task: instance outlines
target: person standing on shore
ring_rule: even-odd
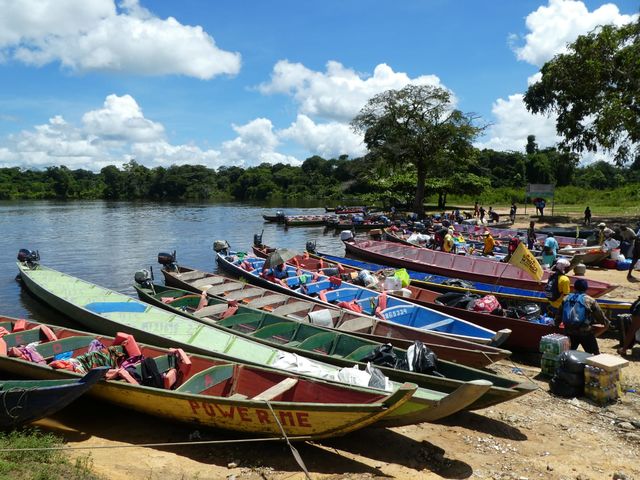
[[[517,210],[517,205],[516,207],[515,202],[513,202],[510,209],[510,214],[509,214],[511,222],[511,223],[515,223],[515,219]]]
[[[481,223],[484,221],[485,211],[485,210],[481,205],[479,209],[479,215],[480,221]]]
[[[587,206],[584,212],[584,225],[587,226],[591,224],[591,220],[592,214],[589,206]]]
[[[565,334],[570,338],[570,349],[575,350],[578,346],[582,346],[585,352],[597,355],[600,353],[593,326],[595,324],[603,324],[607,329],[609,326],[609,321],[596,301],[591,297],[586,294],[588,287],[588,282],[584,279],[577,279],[574,285],[575,292],[566,296],[555,318],[555,326],[557,327],[563,322]]]
[[[474,205],[474,218],[479,217],[480,213],[478,201],[476,201]]]
[[[533,250],[535,244],[537,240],[537,237],[535,231],[535,222],[531,221],[528,229],[527,230],[527,246],[529,250]]]

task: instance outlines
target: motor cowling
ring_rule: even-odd
[[[146,287],[150,286],[152,279],[151,275],[149,271],[145,269],[143,269],[136,272],[135,271],[134,278],[135,282],[140,285]]]
[[[254,237],[253,242],[254,246],[258,247],[262,246],[262,234],[254,234]],[[215,250],[215,247],[214,248]]]
[[[229,243],[225,240],[215,240],[213,244],[213,250],[217,253],[222,253],[227,251],[230,247]]]
[[[316,253],[316,242],[314,241],[308,241],[306,244],[306,251],[310,253]]]
[[[176,252],[174,251],[175,252],[169,253],[164,252],[158,253],[158,263],[164,266],[166,266],[171,265],[176,263]]]
[[[37,264],[40,259],[39,252],[37,251],[33,251],[26,249],[20,249],[18,253],[17,258],[19,262],[26,263],[29,265]]]

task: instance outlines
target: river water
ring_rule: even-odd
[[[251,247],[254,233],[263,232],[263,242],[271,246],[291,248],[302,252],[307,241],[316,241],[318,250],[337,255],[344,255],[344,247],[333,230],[325,231],[324,227],[294,227],[286,229],[281,225],[264,222],[262,214],[275,214],[275,208],[235,203],[142,203],[89,201],[77,202],[22,201],[18,202],[0,202],[0,244],[2,248],[0,258],[0,315],[29,318],[51,323],[69,323],[22,289],[16,279],[16,256],[20,248],[40,251],[41,264],[125,294],[136,295],[132,286],[134,273],[139,269],[153,267],[158,281],[162,279],[157,262],[157,252],[177,251],[178,263],[207,271],[215,271],[216,267],[212,247],[214,240],[227,240],[233,250],[248,251]],[[286,214],[324,214],[324,208],[286,208]]]

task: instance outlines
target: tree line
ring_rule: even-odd
[[[394,170],[382,169],[377,161],[369,156],[351,159],[343,156],[333,160],[312,155],[299,166],[280,164],[264,164],[244,169],[236,166],[214,169],[199,165],[186,165],[148,168],[132,160],[122,167],[108,166],[97,172],[54,165],[43,170],[18,168],[0,168],[0,200],[31,199],[82,199],[175,201],[192,200],[218,200],[261,201],[271,199],[289,200],[310,198],[325,199],[338,201],[345,198],[366,198],[387,204],[410,205],[415,197],[417,173],[410,164]],[[476,150],[465,162],[464,172],[455,172],[429,177],[425,183],[425,195],[479,195],[488,189],[507,187],[523,191],[526,183],[554,183],[559,186],[571,185],[584,189],[607,190],[640,181],[640,161],[623,168],[603,161],[579,167],[577,155],[551,148],[537,149],[534,136],[529,136],[526,152],[504,152],[486,149]]]

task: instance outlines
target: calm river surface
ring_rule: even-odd
[[[344,248],[334,231],[325,232],[324,227],[297,227],[286,229],[281,225],[263,222],[262,214],[274,214],[277,209],[236,203],[192,203],[184,204],[111,202],[98,201],[78,202],[0,202],[0,315],[29,318],[52,323],[68,323],[22,289],[16,279],[16,256],[20,248],[39,250],[42,264],[80,278],[123,293],[136,296],[132,284],[135,271],[153,266],[157,282],[162,279],[157,262],[157,253],[176,250],[178,263],[208,271],[216,270],[212,247],[214,240],[227,240],[233,249],[247,251],[251,246],[254,234],[264,230],[263,242],[271,246],[292,248],[302,252],[308,240],[315,240],[320,251],[339,255],[344,254]],[[286,214],[313,214],[324,213],[324,208],[286,208]]]

